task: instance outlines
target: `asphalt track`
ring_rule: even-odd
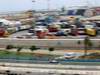
[[[100,66],[89,66],[91,67],[87,66],[76,65],[78,66],[74,65],[60,65],[62,64],[55,65],[47,64],[49,65],[37,64],[39,65],[33,64],[25,64],[11,63],[6,63],[2,62],[1,64],[0,62],[0,73],[6,73],[4,75],[7,73],[10,74],[14,73],[13,74],[15,73],[23,75],[77,75],[75,74],[80,75],[100,75]],[[2,66],[2,64],[5,64],[5,66]],[[27,66],[31,66],[32,67],[27,67]],[[58,69],[61,68],[63,69]],[[93,68],[95,69],[90,69]],[[67,69],[64,69],[65,68]]]

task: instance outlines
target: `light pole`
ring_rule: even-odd
[[[35,4],[36,0],[32,0],[32,3],[34,3],[34,7],[33,10],[35,10]]]
[[[47,0],[47,9],[49,12],[50,8],[50,0]]]

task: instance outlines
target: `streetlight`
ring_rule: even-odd
[[[50,8],[50,0],[47,0],[47,9],[49,12]]]
[[[36,0],[32,0],[32,3],[34,3],[36,2]],[[35,11],[35,3],[34,5],[33,11],[34,9]]]

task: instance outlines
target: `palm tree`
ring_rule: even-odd
[[[78,45],[81,45],[81,41],[79,39],[77,42]]]
[[[55,48],[51,47],[49,49],[48,47],[49,52],[55,51],[54,50],[54,49]],[[53,59],[51,55],[51,52],[50,54],[49,60]]]
[[[23,47],[16,47],[17,49],[17,55],[19,55],[21,50],[22,50]]]
[[[77,44],[80,45],[81,43],[80,39],[78,42],[77,40]]]
[[[6,51],[5,51],[8,55],[9,51],[7,51],[11,49],[15,47],[12,45],[7,45],[6,47]]]
[[[22,49],[24,47],[17,47],[17,53],[19,53]]]
[[[14,48],[18,49],[16,51],[16,58],[14,58],[18,60],[20,58],[19,55],[21,55],[20,52],[23,48],[24,47],[19,46]]]
[[[88,45],[90,50],[91,48],[92,50],[93,45],[92,41],[90,40]]]
[[[7,44],[6,49],[8,49],[8,50],[13,48],[13,45],[8,45]]]
[[[53,49],[55,48],[51,47],[47,49],[50,51],[48,52],[51,52],[55,50]]]
[[[54,49],[55,48],[51,47],[47,50],[52,51],[54,51]]]
[[[33,46],[32,46],[29,48],[32,52],[38,49],[37,48],[34,44]]]
[[[93,45],[89,37],[87,35],[84,39],[84,56],[88,55],[87,54],[87,52]]]

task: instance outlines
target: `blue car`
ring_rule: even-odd
[[[54,35],[59,36],[67,36],[67,34],[63,31],[59,31]]]

